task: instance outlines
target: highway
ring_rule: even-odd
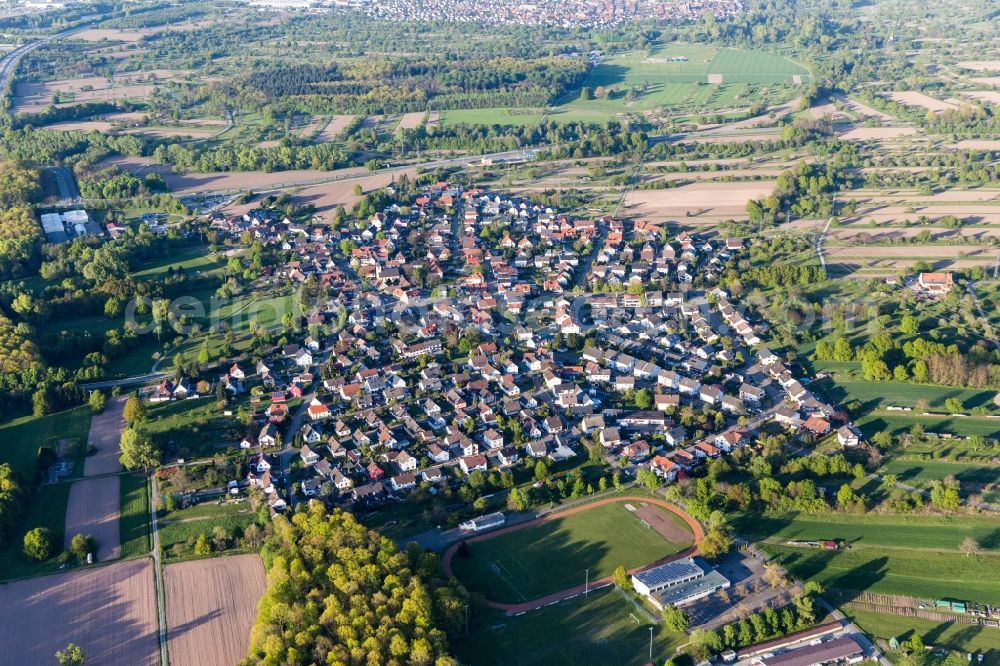
[[[0,90],[6,90],[16,70],[17,64],[24,55],[36,49],[43,44],[53,40],[70,36],[86,28],[88,26],[78,26],[78,27],[43,38],[36,41],[27,43],[20,46],[10,52],[0,59]]]

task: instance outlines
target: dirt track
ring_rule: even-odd
[[[595,507],[615,502],[627,502],[644,503],[661,507],[680,517],[688,526],[694,535],[694,545],[686,551],[674,554],[650,564],[630,570],[630,574],[645,570],[667,562],[690,557],[696,553],[696,547],[705,535],[700,524],[676,506],[663,500],[648,497],[624,496],[604,499],[565,510],[548,514],[540,518],[480,535],[473,536],[463,540],[469,543],[491,539],[501,535],[591,509]],[[531,610],[582,593],[585,585],[578,586],[519,604],[507,604],[486,600],[486,606],[512,613],[518,613]],[[446,575],[453,576],[452,560],[462,541],[452,544],[443,554],[443,567]],[[611,577],[589,582],[591,588],[611,582]]]
[[[152,567],[150,559],[142,559],[0,585],[0,661],[6,664],[34,665],[55,663],[54,653],[73,641],[87,654],[87,663],[105,666],[154,666],[158,660],[157,636]]]
[[[123,416],[125,397],[110,399],[104,412],[92,418],[87,445],[95,448],[96,452],[86,458],[83,478],[74,482],[71,487],[66,509],[64,542],[67,548],[72,537],[79,533],[92,536],[98,543],[97,561],[106,561],[116,559],[120,556],[120,533],[119,524],[120,502],[120,479],[115,476],[102,476],[116,474],[122,470],[119,460],[119,440],[125,424]],[[101,475],[102,478],[87,478]]]
[[[98,547],[96,557],[97,561],[105,561],[117,559],[120,555],[119,511],[120,477],[110,476],[105,478],[85,479],[74,482],[70,490],[65,522],[65,547],[68,548],[72,537],[79,533],[92,536],[96,540]]]
[[[97,449],[96,453],[87,457],[84,469],[84,476],[92,476],[116,473],[123,470],[119,461],[119,442],[125,425],[123,414],[126,398],[122,396],[109,400],[106,410],[101,414],[93,416],[88,438],[88,445],[93,446]]]
[[[167,602],[168,648],[171,663],[186,666],[230,666],[245,658],[249,644],[249,635],[265,585],[265,574],[260,557],[256,555],[241,555],[174,564],[165,567],[165,587]]]

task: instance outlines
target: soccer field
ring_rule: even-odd
[[[456,556],[452,561],[455,575],[471,589],[482,593],[492,601],[511,603],[528,601],[584,583],[587,569],[592,582],[611,575],[616,567],[636,568],[684,550],[692,542],[673,543],[646,525],[628,510],[625,503],[614,502],[499,535],[495,538],[469,543],[470,553],[468,557]],[[665,510],[663,514],[683,526],[682,521]]]

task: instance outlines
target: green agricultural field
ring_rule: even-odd
[[[471,554],[465,558],[456,556],[453,560],[455,574],[468,586],[493,600],[503,602],[522,602],[584,583],[587,568],[592,581],[611,575],[616,567],[623,566],[629,569],[647,564],[682,550],[691,543],[677,544],[667,541],[657,532],[646,527],[620,502],[600,506],[492,538],[470,544]]]
[[[805,541],[838,539],[853,547],[881,547],[949,550],[958,553],[960,544],[965,537],[975,537],[984,549],[1000,552],[1000,520],[990,516],[954,516],[852,515],[846,514],[765,516],[754,514],[743,514],[733,520],[734,530],[741,536],[756,540]]]
[[[749,538],[771,541],[763,547],[797,578],[817,580],[827,587],[898,594],[930,599],[948,597],[1000,604],[1000,520],[990,516],[896,516],[835,514],[816,516],[741,516],[735,523],[736,532]],[[835,552],[777,545],[788,540],[810,540],[839,539],[846,547]],[[970,536],[977,540],[984,551],[978,556],[968,557],[960,552],[961,540]]]
[[[461,662],[477,666],[574,666],[587,663],[597,664],[640,665],[648,662],[650,633],[648,627],[653,626],[653,663],[662,663],[684,639],[685,635],[667,631],[661,623],[650,623],[648,616],[636,608],[624,594],[612,587],[590,593],[588,598],[579,597],[518,616],[511,616],[491,611],[480,617],[471,618],[469,635],[458,636],[454,644],[455,653]]]
[[[978,407],[984,407],[991,411],[996,411],[992,401],[997,391],[958,388],[905,382],[873,382],[831,378],[818,381],[814,386],[831,399],[841,403],[857,400],[861,402],[867,411],[894,406],[915,408],[920,404],[926,404],[931,411],[943,410],[947,399],[955,398],[961,401],[966,410]]]
[[[984,654],[984,665],[989,666],[1000,666],[1000,629],[951,623],[942,623],[921,619],[882,614],[845,608],[844,613],[859,625],[863,631],[873,638],[887,640],[894,638],[901,641],[907,640],[915,633],[919,635],[926,645],[965,653],[978,651]],[[965,655],[960,655],[959,659],[965,660]]]
[[[1000,556],[994,553],[968,557],[959,552],[914,548],[856,547],[837,551],[826,551],[802,548],[765,545],[764,549],[796,578],[819,581],[824,587],[905,595],[926,599],[954,598],[1000,605]],[[920,543],[918,537],[902,543]]]
[[[147,478],[130,474],[121,475],[121,498],[120,529],[122,548],[122,557],[127,558],[147,554],[151,551],[150,530],[150,512],[148,483]]]
[[[878,432],[887,431],[894,435],[906,433],[915,425],[921,425],[927,433],[944,433],[964,437],[979,435],[989,438],[1000,438],[1000,419],[984,417],[922,416],[909,413],[891,412],[877,412],[857,418],[856,424],[868,438]]]
[[[82,406],[61,412],[41,417],[24,417],[0,425],[0,463],[8,463],[28,482],[35,480],[38,447],[47,446],[58,452],[59,441],[63,439],[85,443],[88,435],[91,417],[90,407]],[[83,455],[76,460],[74,475],[78,476],[82,473]],[[85,451],[85,447],[80,447],[81,454]]]
[[[919,461],[903,460],[895,460],[883,464],[880,473],[896,475],[899,481],[917,487],[928,487],[932,481],[939,480],[952,476],[960,482],[985,485],[1000,482],[1000,466],[983,464],[944,462],[936,460]]]
[[[469,124],[478,124],[508,126],[527,125],[532,126],[540,123],[544,113],[544,109],[512,108],[483,108],[481,109],[461,109],[442,111],[440,117],[440,123],[445,126],[457,125],[462,123]]]

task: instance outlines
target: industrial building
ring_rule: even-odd
[[[839,663],[854,664],[863,660],[864,651],[855,639],[849,635],[810,645],[771,656],[760,657],[757,661],[762,666],[817,666],[821,664]]]
[[[659,610],[668,605],[681,606],[708,596],[719,590],[728,589],[731,585],[730,581],[702,560],[695,558],[689,558],[663,564],[632,575],[633,588],[640,594],[647,597]]]
[[[51,243],[64,243],[75,238],[87,235],[99,235],[102,231],[90,218],[86,210],[73,210],[60,213],[47,213],[41,215],[41,225],[46,236],[47,241]]]

